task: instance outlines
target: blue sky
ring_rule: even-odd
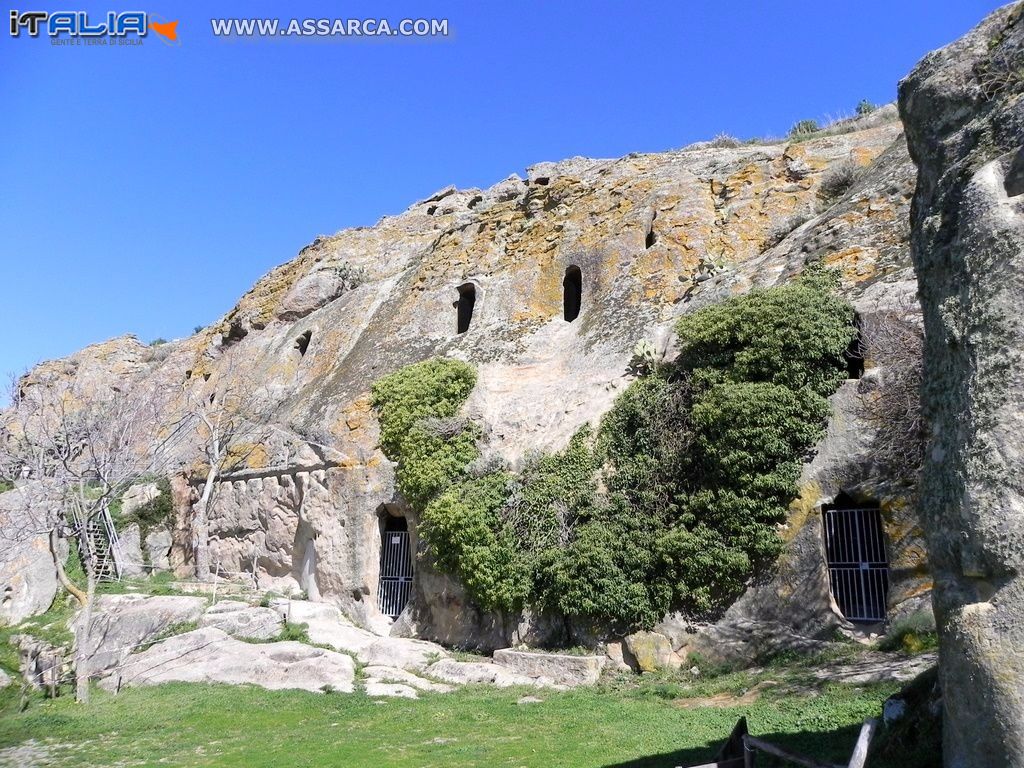
[[[0,372],[20,372],[32,364],[129,331],[146,340],[180,337],[218,318],[268,269],[291,258],[318,234],[373,223],[446,185],[487,186],[533,163],[576,155],[606,157],[676,148],[724,131],[741,137],[784,133],[796,120],[849,113],[862,97],[878,103],[894,100],[897,82],[923,54],[958,37],[1001,4],[979,0],[861,0],[857,2],[731,2],[690,0],[660,3],[564,2],[383,2],[203,3],[156,0],[152,4],[30,3],[33,10],[85,9],[96,14],[137,7],[179,22],[180,47],[166,46],[153,35],[137,49],[53,48],[46,39],[0,37],[0,234],[4,313],[0,317]],[[210,16],[448,18],[452,35],[440,41],[223,41],[210,33]]]

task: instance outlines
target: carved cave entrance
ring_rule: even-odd
[[[395,516],[386,510],[381,519],[382,536],[380,560],[380,571],[378,591],[378,607],[381,612],[393,619],[399,616],[407,603],[412,590],[413,570],[408,525],[405,517]]]
[[[831,593],[844,617],[851,622],[872,623],[885,620],[889,582],[889,567],[880,510],[877,505],[857,504],[844,494],[836,499],[836,503],[823,508],[824,535]]]
[[[465,283],[457,288],[459,298],[455,304],[457,311],[457,333],[461,334],[468,331],[471,323],[476,301],[476,289],[474,283]]]
[[[581,310],[582,296],[582,277],[580,268],[576,266],[570,266],[566,270],[563,282],[563,316],[565,321],[570,322],[576,320]]]

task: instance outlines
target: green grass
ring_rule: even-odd
[[[471,686],[449,694],[424,695],[419,701],[371,699],[362,694],[315,694],[293,691],[268,692],[258,688],[175,684],[127,690],[117,696],[97,691],[91,706],[78,706],[67,696],[52,700],[34,699],[26,712],[17,713],[9,706],[0,720],[0,749],[33,740],[48,750],[43,764],[55,766],[161,765],[176,766],[260,766],[440,767],[657,768],[706,762],[740,716],[746,714],[752,732],[788,747],[834,761],[847,761],[861,720],[879,713],[881,702],[896,686],[851,687],[827,686],[807,696],[762,699],[744,707],[684,709],[674,700],[651,694],[645,682],[630,687],[586,689],[561,693],[528,691],[544,699],[540,704],[516,705],[524,691]]]

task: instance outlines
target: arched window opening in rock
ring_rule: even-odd
[[[307,331],[296,339],[294,347],[299,353],[300,357],[305,355],[311,339],[312,331]]]
[[[857,623],[872,623],[885,621],[889,583],[889,565],[880,510],[877,504],[856,502],[845,494],[840,494],[834,503],[823,508],[824,535],[831,594],[846,620]]]
[[[579,316],[582,302],[582,277],[580,268],[574,265],[567,267],[563,281],[563,316],[565,321],[572,322]]]
[[[413,575],[413,566],[408,527],[405,517],[393,515],[386,507],[381,522],[382,534],[378,596],[378,607],[381,613],[395,619],[401,614],[411,594]]]
[[[427,215],[434,215],[437,210],[438,206],[436,205],[432,205],[428,207],[427,211]]]
[[[865,352],[862,333],[862,322],[859,314],[855,313],[853,322],[855,329],[855,334],[844,353],[844,357],[847,365],[847,379],[860,379],[863,375],[865,367]]]
[[[472,320],[476,299],[476,289],[474,283],[465,283],[457,288],[459,298],[455,304],[457,311],[457,333],[460,334],[467,332],[470,326]]]

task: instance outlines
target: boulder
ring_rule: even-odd
[[[51,552],[48,534],[35,532],[39,529],[36,521],[40,514],[35,507],[46,502],[44,494],[35,492],[36,486],[19,488],[0,494],[0,624],[16,624],[27,618],[45,612],[51,605],[58,589],[56,570]],[[59,555],[66,556],[66,544]]]
[[[271,602],[271,606],[288,624],[306,624],[306,632],[311,642],[329,646],[337,650],[357,654],[361,653],[379,639],[377,635],[356,626],[344,616],[338,608],[330,604],[288,599],[278,599]]]
[[[240,601],[227,600],[219,602],[207,609],[198,622],[201,627],[213,626],[236,638],[256,640],[271,640],[279,637],[284,625],[284,620],[280,613],[269,607],[252,606]]]
[[[80,611],[74,625],[75,634],[88,659],[90,674],[101,675],[113,671],[140,645],[151,641],[178,625],[188,624],[198,621],[206,606],[205,598],[186,596],[146,596],[134,594],[106,595],[97,598],[88,637],[81,637],[82,612]]]
[[[626,646],[635,659],[640,672],[650,672],[667,669],[676,669],[680,667],[682,662],[679,656],[675,654],[671,643],[667,637],[659,633],[643,631],[628,635],[625,639]]]
[[[493,656],[494,662],[508,668],[513,672],[527,677],[548,679],[554,683],[571,687],[596,684],[605,665],[605,657],[593,655],[583,656],[553,653],[532,652],[510,649],[501,649],[494,652]]]
[[[500,688],[520,685],[527,686],[555,686],[552,681],[533,678],[518,674],[498,664],[487,662],[463,662],[448,658],[435,663],[426,668],[426,674],[436,679],[455,684],[490,684]]]
[[[4,689],[13,683],[13,678],[4,671],[5,670],[0,669],[0,690]]]
[[[121,498],[121,513],[124,515],[129,515],[140,507],[158,497],[161,493],[157,483],[143,483],[130,486]]]
[[[445,658],[449,655],[442,646],[426,641],[401,638],[384,637],[378,639],[357,653],[359,660],[368,665],[387,665],[409,670],[422,670],[440,658]]]
[[[367,695],[371,697],[391,697],[417,699],[418,695],[415,689],[407,685],[388,683],[371,678],[364,681],[364,689]]]
[[[119,533],[117,544],[120,552],[123,576],[133,577],[143,575],[146,571],[144,557],[142,551],[140,529],[138,524],[131,524]]]
[[[389,666],[371,665],[362,669],[368,680],[390,683],[399,683],[421,691],[427,691],[441,693],[446,693],[453,690],[451,686],[431,681],[405,670]]]
[[[170,570],[170,551],[172,544],[172,537],[169,531],[161,527],[150,531],[145,538],[145,549],[152,569],[157,572]]]
[[[132,655],[116,673],[100,682],[101,687],[115,691],[125,686],[140,686],[171,682],[251,684],[268,689],[300,689],[314,692],[333,691],[350,692],[354,689],[354,661],[347,655],[292,641],[258,644],[241,641],[214,627],[205,627],[166,639],[140,653]]]

